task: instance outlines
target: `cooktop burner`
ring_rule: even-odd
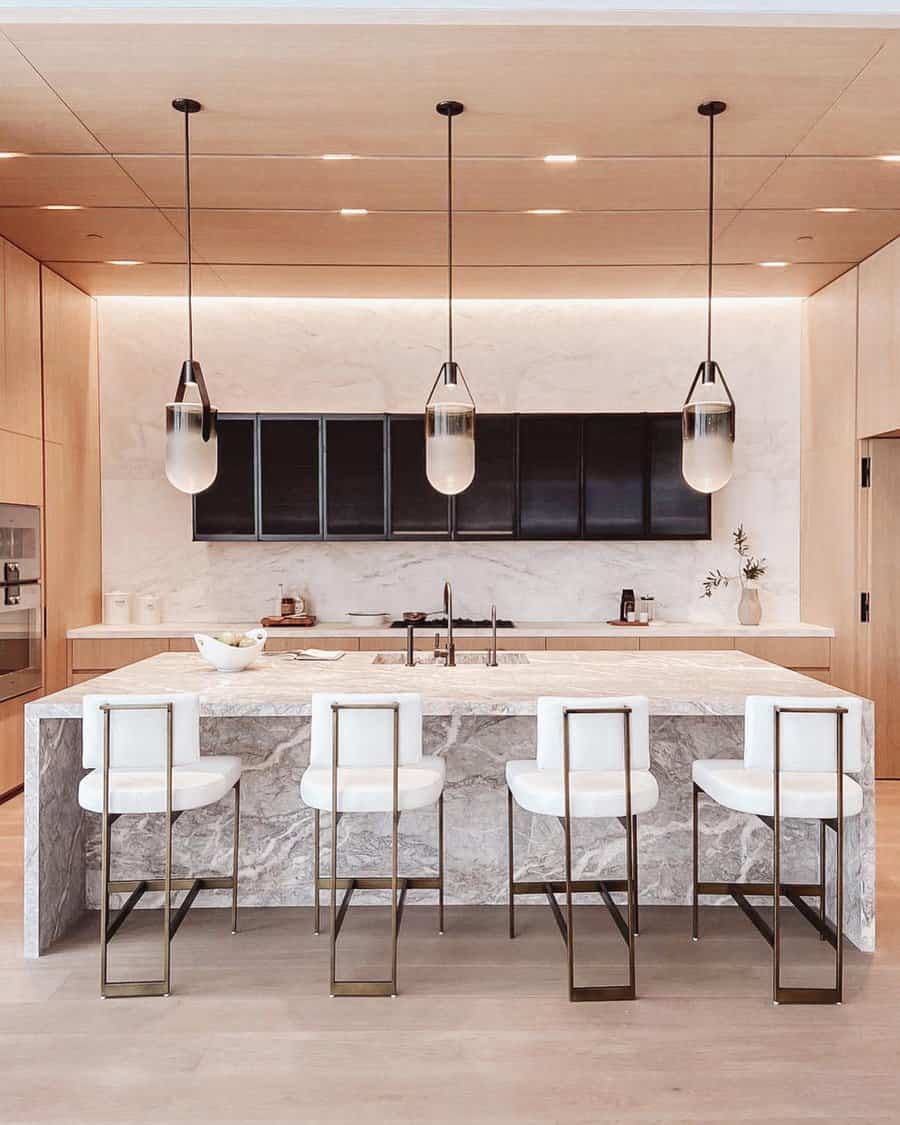
[[[453,618],[453,629],[491,629],[491,621],[488,619]],[[447,628],[447,617],[431,618],[415,624],[416,629],[430,629],[439,630]],[[512,621],[498,618],[497,623],[497,629],[510,629],[516,627]],[[406,628],[407,623],[401,620],[396,620],[391,623],[391,628]]]

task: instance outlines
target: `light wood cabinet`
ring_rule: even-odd
[[[734,641],[735,649],[790,669],[804,671],[829,669],[831,660],[831,638],[823,637],[746,638],[738,635]]]
[[[39,691],[0,703],[0,798],[23,784],[24,708],[26,704],[39,698],[43,694]]]
[[[44,267],[42,274],[43,357],[45,413],[45,596],[47,608],[47,635],[45,649],[45,687],[48,692],[59,690],[67,684],[67,630],[98,621],[101,613],[101,513],[99,445],[99,399],[95,305],[92,299]]]
[[[546,651],[636,651],[638,647],[638,637],[595,637],[575,636],[573,637],[546,637]]]
[[[734,637],[663,637],[643,636],[638,639],[640,651],[707,651],[730,650],[734,648]]]
[[[856,405],[857,437],[862,438],[900,433],[900,379],[896,378],[900,362],[900,240],[895,240],[859,265],[859,348],[858,396]]]
[[[4,240],[0,246],[0,262],[2,266],[2,283],[1,287],[3,342],[0,352],[0,400],[3,404],[1,425],[4,430],[39,439],[43,433],[42,410],[40,296],[40,267],[34,259]]]

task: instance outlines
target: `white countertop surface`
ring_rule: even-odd
[[[534,715],[539,695],[600,696],[647,695],[654,715],[742,715],[747,694],[763,694],[826,697],[845,694],[826,684],[743,653],[731,650],[703,652],[529,652],[526,662],[489,668],[482,663],[461,663],[454,668],[424,664],[409,669],[401,664],[379,664],[375,652],[351,652],[334,661],[303,662],[285,653],[264,654],[246,671],[228,674],[215,671],[196,653],[163,653],[74,686],[26,706],[26,719],[80,717],[82,696],[89,693],[150,694],[190,691],[200,693],[202,715],[216,717],[307,716],[313,692],[421,693],[425,715]]]
[[[516,635],[538,637],[612,637],[616,636],[707,637],[745,636],[754,637],[834,637],[833,628],[803,623],[766,622],[758,626],[743,626],[737,623],[661,622],[644,627],[612,626],[604,622],[539,622],[517,621],[515,630],[497,630],[500,635],[509,638]],[[196,633],[219,633],[225,631],[244,631],[259,627],[258,622],[189,622],[179,621],[152,625],[110,625],[98,624],[71,629],[67,632],[70,639],[116,639],[189,637]],[[271,636],[300,637],[308,638],[313,646],[315,637],[404,637],[404,630],[386,626],[372,627],[361,626],[344,621],[332,623],[323,622],[311,627],[278,627],[268,630]],[[456,629],[456,636],[486,637],[490,635],[490,629]]]

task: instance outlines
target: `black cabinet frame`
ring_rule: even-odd
[[[256,415],[255,465],[256,503],[256,516],[257,538],[261,541],[316,541],[324,538],[324,510],[325,504],[324,481],[324,416],[318,414],[300,413],[267,413]],[[263,423],[273,420],[288,422],[292,421],[315,422],[318,428],[318,519],[319,529],[317,533],[303,534],[273,534],[263,532],[262,433]]]
[[[651,496],[652,430],[650,419],[657,415],[645,412],[642,445],[643,534],[618,533],[592,534],[586,531],[585,490],[585,421],[597,415],[572,412],[541,412],[534,414],[510,414],[515,423],[513,466],[514,524],[512,531],[458,531],[456,517],[457,497],[448,497],[448,533],[441,531],[417,533],[394,532],[391,526],[391,421],[421,418],[411,414],[306,413],[220,414],[222,419],[255,420],[253,462],[255,511],[255,534],[229,535],[202,535],[197,532],[196,501],[194,496],[193,538],[202,541],[370,541],[419,542],[592,541],[678,541],[711,539],[711,496],[705,496],[706,513],[704,530],[698,533],[651,533]],[[523,418],[551,418],[555,416],[578,419],[578,534],[573,536],[523,535],[521,529],[521,422]],[[319,435],[319,533],[312,535],[262,534],[262,485],[260,461],[260,428],[262,421],[273,420],[318,421]],[[329,532],[327,520],[327,422],[332,421],[369,421],[380,420],[383,427],[383,530],[380,534]]]

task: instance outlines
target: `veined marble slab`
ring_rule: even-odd
[[[640,887],[642,904],[687,904],[690,894],[690,768],[698,757],[740,757],[742,750],[742,715],[746,694],[837,696],[835,688],[739,652],[529,653],[528,665],[417,667],[375,664],[373,653],[349,653],[336,662],[307,663],[272,654],[241,674],[217,674],[195,654],[165,653],[28,705],[26,712],[26,956],[43,954],[98,897],[99,817],[82,813],[75,798],[80,769],[81,699],[91,691],[119,694],[192,690],[201,693],[201,751],[241,755],[244,762],[242,789],[241,901],[248,905],[296,905],[312,901],[312,815],[299,800],[299,779],[308,761],[310,696],[315,691],[418,691],[424,696],[426,752],[446,757],[447,901],[473,903],[503,902],[506,894],[505,762],[534,757],[536,699],[545,694],[592,695],[646,694],[651,706],[651,761],[662,792],[658,808],[640,819]],[[865,705],[864,813],[848,822],[845,843],[845,925],[848,938],[865,951],[874,948],[874,858],[873,705]],[[702,802],[702,872],[705,879],[766,879],[771,873],[772,833],[755,819]],[[226,871],[230,861],[232,814],[229,799],[208,809],[184,813],[176,827],[175,857],[180,871]],[[150,874],[160,865],[162,817],[134,817],[118,820],[113,837],[114,871],[123,878]],[[385,868],[388,852],[387,817],[355,816],[342,819],[339,836],[342,872],[369,873]],[[561,834],[557,822],[516,810],[517,869],[548,876],[562,870]],[[576,829],[576,867],[579,873],[622,870],[623,834],[616,823],[583,822]],[[435,854],[434,811],[403,814],[401,869],[409,873],[434,870]],[[809,822],[786,822],[783,878],[807,881],[816,877],[816,828]],[[217,905],[222,896],[210,891],[197,902]],[[424,891],[410,901],[431,901]]]

